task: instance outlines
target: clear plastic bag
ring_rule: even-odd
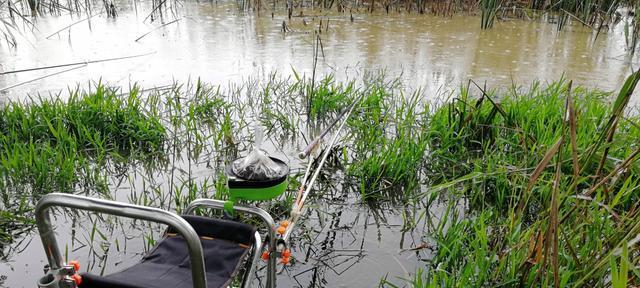
[[[233,172],[238,176],[247,180],[258,181],[273,179],[282,175],[282,167],[271,159],[264,150],[260,148],[262,141],[262,131],[256,125],[255,132],[255,146],[251,152],[246,157],[235,160],[232,164]]]

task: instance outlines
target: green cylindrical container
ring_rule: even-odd
[[[260,201],[264,201],[274,199],[283,193],[286,189],[288,185],[289,166],[281,160],[273,157],[268,157],[281,167],[281,172],[278,176],[265,180],[251,180],[245,179],[238,175],[233,170],[232,165],[235,160],[230,163],[226,166],[226,172],[227,180],[230,196],[230,200],[227,205],[227,210],[232,210],[232,206],[237,200]]]

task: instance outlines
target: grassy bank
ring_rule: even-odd
[[[344,172],[345,180],[340,189],[357,192],[362,202],[379,203],[390,200],[408,207],[416,200],[446,198],[451,204],[442,217],[430,219],[430,231],[423,240],[435,252],[409,283],[421,287],[552,286],[592,286],[637,285],[640,278],[637,236],[640,232],[638,208],[640,116],[629,113],[628,103],[640,75],[634,73],[620,90],[614,94],[579,87],[563,80],[544,85],[488,91],[472,84],[457,91],[447,103],[436,104],[421,91],[407,91],[399,80],[380,74],[368,74],[352,81],[339,82],[330,76],[314,80],[295,74],[285,79],[275,74],[222,88],[197,81],[144,91],[135,87],[126,92],[98,85],[88,91],[72,90],[68,95],[5,105],[0,116],[0,211],[0,239],[4,249],[32,228],[30,213],[39,196],[54,191],[88,194],[104,198],[115,197],[117,185],[127,177],[131,187],[126,199],[133,203],[179,211],[189,201],[199,197],[225,198],[224,164],[247,152],[251,146],[253,127],[257,124],[265,130],[270,148],[284,155],[293,155],[357,98],[359,102],[330,158],[330,173]],[[287,213],[287,196],[270,205],[279,216]],[[398,281],[390,274],[385,285],[392,286]],[[463,216],[454,205],[465,203]],[[414,217],[430,217],[428,209]],[[419,222],[405,214],[407,223]],[[294,184],[286,195],[295,195]],[[290,177],[295,185],[299,173]],[[294,168],[301,163],[289,160]]]
[[[428,287],[545,286],[564,287],[626,287],[640,284],[638,244],[640,229],[639,201],[640,167],[637,162],[639,150],[640,120],[637,114],[627,115],[626,107],[640,75],[636,73],[629,78],[616,96],[572,86],[570,82],[562,81],[543,86],[535,84],[527,90],[499,93],[481,92],[479,98],[469,96],[473,88],[465,90],[449,104],[443,106],[434,113],[430,124],[431,160],[430,167],[436,183],[445,191],[456,194],[468,201],[469,211],[465,219],[453,215],[430,236],[437,245],[437,253],[428,266],[413,281],[415,286]]]

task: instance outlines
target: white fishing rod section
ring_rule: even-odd
[[[283,235],[283,240],[286,242],[289,238],[297,220],[302,214],[305,201],[312,190],[315,182],[320,173],[325,162],[335,143],[339,137],[342,130],[355,108],[362,98],[364,93],[357,98],[348,110],[345,116],[329,143],[328,147],[324,152],[318,166],[314,172],[307,186],[306,181],[309,173],[315,159],[312,156],[309,160],[308,166],[297,197],[295,202],[293,204],[290,214],[290,220]],[[309,145],[304,151],[300,153],[300,157],[309,155],[314,148],[318,146],[321,140],[327,133],[339,120],[346,113],[342,112],[333,124],[328,127],[326,131],[322,133],[319,137],[309,144]]]

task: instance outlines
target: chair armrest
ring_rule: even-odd
[[[35,210],[36,221],[39,232],[51,270],[60,269],[63,265],[63,258],[60,252],[51,223],[48,211],[50,207],[62,207],[108,214],[113,215],[162,223],[173,227],[183,236],[187,243],[190,259],[194,288],[207,288],[203,251],[199,237],[191,225],[185,220],[176,214],[171,212],[156,208],[149,207],[87,197],[69,194],[56,193],[52,193],[42,197],[38,203]]]

